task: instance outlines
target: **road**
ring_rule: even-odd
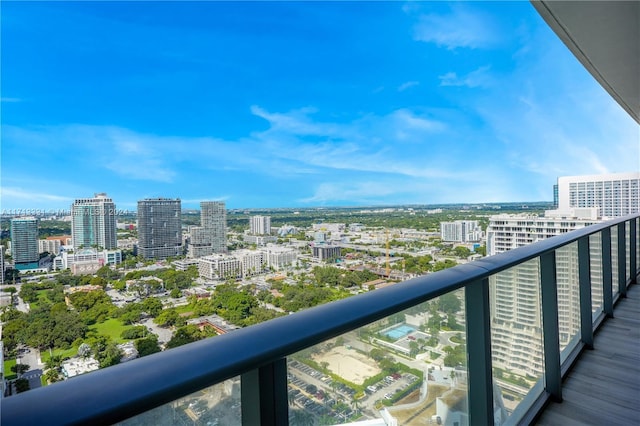
[[[171,329],[160,327],[154,323],[152,318],[148,318],[140,323],[145,326],[149,329],[151,329],[151,332],[158,336],[158,341],[161,345],[170,341],[173,335],[173,331]]]

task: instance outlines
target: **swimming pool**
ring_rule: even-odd
[[[416,329],[412,327],[405,324],[398,326],[384,332],[385,335],[392,339],[397,340],[401,338],[414,331]]]

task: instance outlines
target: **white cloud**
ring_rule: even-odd
[[[72,202],[73,198],[56,194],[33,192],[20,187],[12,187],[2,186],[0,188],[0,192],[2,196],[2,200],[4,204],[15,205],[19,202],[28,202],[32,205],[32,203],[51,202]]]
[[[483,87],[483,88],[492,85],[493,80],[488,71],[490,70],[490,66],[482,66],[464,76],[458,77],[457,73],[453,72],[449,72],[443,75],[439,76],[441,86],[465,86],[470,88]]]
[[[490,16],[478,11],[474,11],[464,6],[458,4],[452,6],[451,13],[439,15],[435,14],[425,14],[420,16],[418,24],[414,27],[414,38],[419,41],[434,43],[438,46],[453,50],[459,48],[468,48],[472,49],[493,47],[500,41],[495,28],[495,23]]]
[[[409,81],[400,85],[397,90],[400,92],[404,91],[412,87],[419,85],[419,82],[417,81]]]

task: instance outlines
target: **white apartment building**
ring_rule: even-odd
[[[274,243],[277,241],[277,237],[269,235],[243,235],[242,240],[250,244],[255,244],[258,246],[264,246],[269,243]]]
[[[62,245],[60,240],[56,239],[53,240],[43,239],[38,240],[38,245],[39,253],[47,252],[53,254],[58,254]]]
[[[557,185],[558,201],[558,210],[567,211],[572,208],[581,208],[598,207],[602,216],[608,218],[619,217],[634,213],[640,212],[640,172],[558,177]]]
[[[295,249],[270,245],[261,250],[267,267],[277,270],[293,265],[297,264],[297,253]]]
[[[242,265],[241,261],[231,256],[223,254],[214,254],[208,256],[202,257],[198,259],[198,269],[200,277],[208,280],[234,278],[235,279],[242,277]]]
[[[440,227],[441,239],[445,242],[477,242],[481,240],[483,236],[483,232],[477,220],[459,220],[452,222],[441,222]]]
[[[271,216],[254,216],[250,218],[250,233],[256,235],[269,235],[271,232]]]
[[[54,258],[53,265],[54,270],[69,269],[74,275],[85,274],[93,274],[101,267],[105,265],[119,265],[122,261],[122,250],[103,250],[99,251],[92,248],[78,250],[74,252],[64,251]]]
[[[556,236],[600,222],[597,213],[597,209],[573,209],[573,211],[562,213],[558,211],[547,211],[544,216],[525,214],[519,215],[509,214],[491,215],[486,237],[487,241],[487,256],[493,255],[530,244],[538,241]]]
[[[262,251],[250,250],[236,250],[231,255],[240,261],[242,266],[241,268],[242,278],[255,275],[263,272],[265,263],[264,259],[264,255]]]
[[[539,279],[539,260],[535,259],[490,277],[490,292],[492,331],[492,355],[495,366],[524,375],[539,376],[544,370],[542,343],[541,297]],[[494,255],[600,222],[595,209],[578,209],[578,212],[564,213],[557,211],[549,211],[542,217],[528,214],[516,215],[503,214],[490,217],[487,233],[487,255]],[[580,328],[577,254],[575,247],[568,247],[556,251],[560,342],[561,347],[565,347]],[[601,271],[598,261],[591,262],[593,283],[601,282]],[[592,238],[590,247],[593,259],[597,259],[601,246],[598,238]],[[602,288],[594,284],[593,299],[595,303],[602,299]]]

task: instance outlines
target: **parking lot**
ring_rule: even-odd
[[[294,404],[300,408],[312,413],[318,417],[323,416],[332,417],[337,422],[346,422],[355,414],[352,408],[348,404],[342,404],[336,407],[336,401],[333,397],[337,396],[344,401],[351,401],[355,391],[349,387],[341,383],[333,383],[333,380],[329,377],[311,367],[297,361],[293,360],[288,363],[290,369],[288,374],[289,388],[289,398],[293,400]],[[310,391],[316,391],[312,394]]]

